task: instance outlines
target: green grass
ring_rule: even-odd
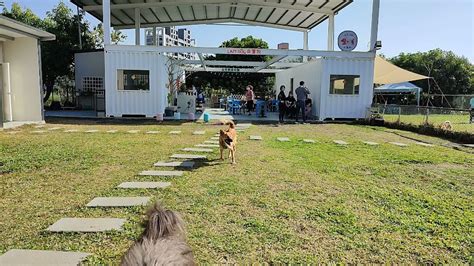
[[[140,224],[145,208],[85,208],[85,204],[96,196],[152,196],[182,214],[187,224],[187,237],[199,263],[322,263],[335,262],[358,263],[426,263],[467,264],[473,262],[474,220],[473,205],[474,155],[466,150],[457,150],[441,146],[447,141],[400,131],[396,133],[437,144],[431,148],[415,145],[414,141],[392,133],[383,128],[345,125],[253,126],[239,137],[236,167],[216,160],[219,154],[212,154],[209,162],[179,178],[152,178],[136,176],[140,171],[152,169],[153,162],[166,159],[181,148],[192,146],[210,138],[220,127],[195,124],[151,126],[92,125],[49,125],[83,130],[96,129],[142,130],[140,134],[74,133],[50,132],[43,135],[31,135],[32,128],[26,127],[16,135],[0,133],[0,188],[0,254],[12,248],[75,250],[93,253],[87,262],[91,264],[117,264],[121,256],[142,231]],[[91,234],[47,233],[44,229],[62,217],[115,217],[128,219],[124,232]],[[120,190],[115,188],[119,183],[134,180],[171,180],[173,186],[164,190]],[[349,147],[340,147],[331,142],[335,139],[349,141]],[[250,134],[263,136],[264,140],[259,142],[246,140]],[[297,139],[312,138],[319,141],[315,144],[303,144]],[[192,136],[191,132],[198,129],[208,130],[205,136]],[[391,141],[403,142],[411,145],[403,148],[387,144]],[[362,144],[362,140],[380,142],[381,146],[373,147]],[[183,130],[181,137],[166,134],[169,130]],[[161,130],[160,135],[144,135],[145,130]],[[288,143],[277,142],[276,137],[291,137]]]
[[[468,132],[474,134],[474,123],[469,124],[469,114],[462,114],[444,115],[430,114],[428,119],[428,123],[432,124],[437,127],[446,121],[450,121],[453,127],[453,131],[462,132]],[[400,122],[407,124],[420,125],[424,124],[425,120],[425,115],[401,115]],[[391,122],[396,122],[398,119],[398,115],[384,115],[384,120]]]

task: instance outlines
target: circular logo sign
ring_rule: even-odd
[[[356,33],[352,31],[343,31],[338,37],[338,44],[339,48],[343,51],[351,51],[355,49],[358,43],[358,38]]]

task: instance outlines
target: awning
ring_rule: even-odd
[[[392,84],[405,82],[425,79],[429,79],[429,77],[412,72],[399,67],[393,64],[378,56],[377,56],[375,60],[374,75],[374,84]]]
[[[48,41],[55,40],[55,35],[39,29],[33,27],[4,16],[0,15],[0,38],[3,39],[12,41],[16,38],[21,37],[31,37],[37,39],[41,41]]]

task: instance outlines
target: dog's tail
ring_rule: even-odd
[[[158,201],[153,207],[148,210],[147,215],[148,220],[144,234],[147,238],[155,240],[159,238],[165,237],[178,234],[184,233],[184,223],[182,219],[179,214],[173,211],[164,209]]]

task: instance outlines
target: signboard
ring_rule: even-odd
[[[227,54],[232,55],[232,54],[239,55],[261,55],[261,49],[255,48],[228,48],[226,52]]]
[[[343,31],[338,37],[338,44],[339,48],[343,51],[351,51],[355,49],[358,43],[358,38],[356,33],[348,30],[349,31]]]

